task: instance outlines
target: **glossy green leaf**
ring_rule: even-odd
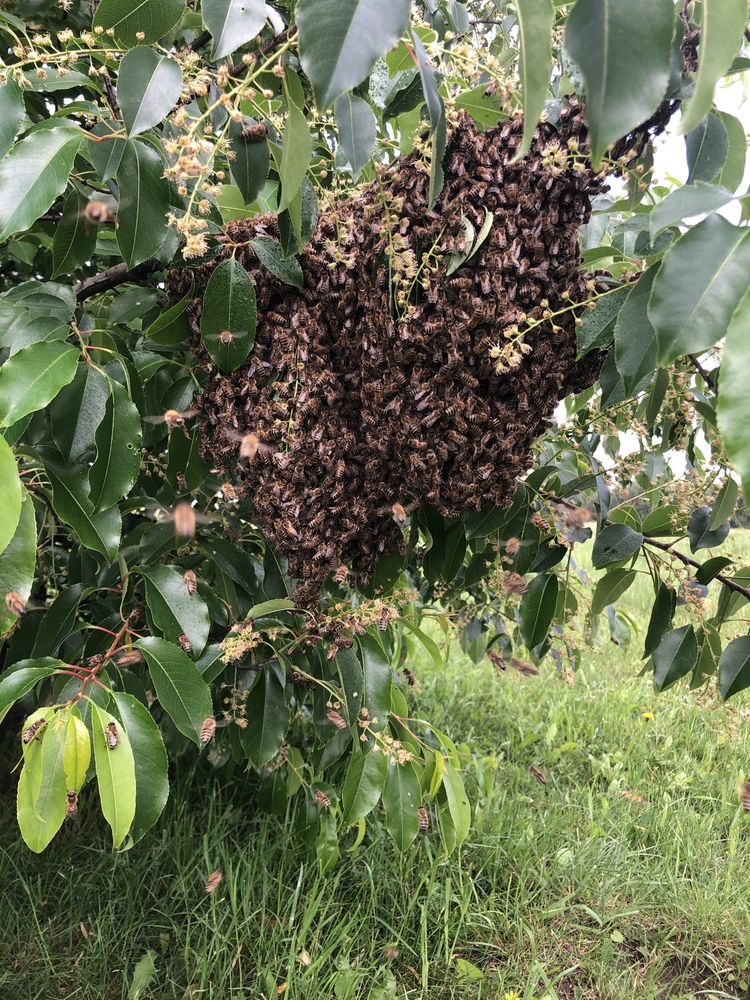
[[[433,208],[444,183],[444,174],[442,162],[446,146],[446,122],[444,104],[439,92],[435,73],[419,36],[412,31],[412,36],[420,74],[423,92],[427,108],[430,125],[431,148],[430,155],[430,179],[428,197],[428,208]]]
[[[648,313],[657,337],[657,359],[660,365],[669,364],[682,354],[693,353],[711,346],[727,333],[732,315],[747,287],[747,277],[750,272],[750,238],[747,229],[734,226],[720,216],[712,215],[690,230],[668,250],[654,283]]]
[[[351,167],[354,181],[358,178],[362,170],[370,161],[376,137],[376,117],[370,105],[360,97],[349,93],[338,96],[335,102],[335,117],[338,128],[341,153]]]
[[[264,0],[202,0],[201,11],[204,24],[212,36],[212,59],[218,60],[228,55],[259,34],[265,23],[266,17]]]
[[[312,139],[307,118],[300,104],[295,103],[294,97],[299,84],[298,79],[291,69],[287,69],[284,90],[288,111],[286,126],[284,133],[281,160],[279,167],[279,173],[281,184],[281,195],[278,208],[279,213],[289,209],[299,192],[312,156]]]
[[[5,549],[15,534],[21,513],[22,501],[24,491],[18,473],[15,456],[5,439],[0,436],[0,554]]]
[[[566,48],[581,70],[586,86],[586,117],[589,126],[594,167],[598,168],[605,148],[648,119],[664,98],[670,78],[671,47],[675,14],[673,0],[578,0],[568,20],[565,41]]]
[[[64,753],[66,733],[65,718],[61,714],[47,722],[41,741],[34,741],[24,759],[24,764],[19,780],[17,796],[17,814],[20,832],[27,847],[35,853],[40,853],[46,848],[62,825],[66,814],[66,782],[64,766]]]
[[[163,163],[157,152],[150,146],[138,141],[129,140],[126,144],[116,176],[120,192],[116,235],[118,247],[127,265],[131,268],[147,259],[159,250],[167,234],[167,224],[166,215],[169,210],[169,187],[163,176]]]
[[[392,675],[390,661],[379,641],[371,635],[366,633],[359,638],[363,676],[363,683],[360,695],[360,707],[366,707],[373,729],[380,730],[386,725],[391,705],[391,693]]]
[[[744,126],[738,118],[726,112],[718,111],[717,115],[726,129],[727,134],[728,146],[724,165],[715,180],[717,186],[734,193],[741,184],[744,174],[747,149],[747,143]]]
[[[63,759],[67,791],[79,792],[85,781],[91,758],[91,739],[88,729],[81,719],[75,707],[71,712],[68,720]]]
[[[677,598],[676,592],[660,581],[652,609],[648,625],[644,648],[643,659],[647,658],[658,647],[669,628],[675,613]]]
[[[680,128],[681,132],[687,133],[696,127],[710,109],[717,81],[728,71],[741,43],[748,16],[746,0],[703,0],[697,70],[693,94],[683,107]]]
[[[719,688],[721,696],[725,700],[750,686],[750,636],[742,636],[729,642],[722,652],[719,664]]]
[[[720,546],[729,534],[730,526],[728,520],[715,529],[710,529],[711,513],[711,508],[706,505],[702,505],[690,515],[687,528],[691,551],[695,552],[701,549]]]
[[[462,843],[468,834],[471,826],[471,809],[463,781],[460,775],[450,762],[446,762],[443,777],[442,786],[445,792],[449,811],[455,832],[457,845]]]
[[[593,309],[584,311],[581,322],[576,329],[578,357],[583,356],[591,350],[604,348],[612,341],[614,333],[614,322],[623,304],[631,290],[630,286],[623,286],[599,298]]]
[[[717,410],[718,424],[723,443],[734,467],[742,478],[744,495],[750,498],[750,435],[748,431],[750,424],[750,392],[748,388],[748,373],[750,369],[750,289],[742,298],[730,320],[722,353],[720,388]]]
[[[86,467],[65,466],[60,460],[45,454],[45,467],[53,490],[53,508],[60,519],[74,529],[84,546],[100,553],[110,562],[116,557],[121,535],[121,516],[117,507],[95,513],[89,497],[89,485]]]
[[[652,654],[652,659],[654,667],[654,685],[659,692],[664,691],[692,670],[696,662],[698,650],[696,636],[692,625],[685,625],[680,628],[671,630],[663,638]]]
[[[52,247],[53,259],[52,276],[72,272],[91,258],[96,245],[96,227],[88,223],[84,214],[87,200],[75,186],[68,195],[64,203],[62,216],[55,228]]]
[[[120,46],[127,48],[144,43],[149,44],[157,41],[174,27],[181,17],[185,6],[185,0],[102,0],[96,10],[93,22],[94,27],[100,26],[105,29],[113,28],[115,39]]]
[[[304,278],[301,266],[297,258],[285,255],[281,244],[276,240],[270,237],[257,237],[251,241],[251,245],[261,263],[285,284],[301,289],[304,283]]]
[[[531,580],[525,593],[521,599],[519,625],[521,636],[526,646],[531,649],[541,644],[545,639],[554,615],[557,599],[559,581],[554,574],[539,574]]]
[[[296,7],[296,17],[300,40],[300,56],[303,70],[312,84],[317,105],[322,110],[327,109],[338,96],[351,90],[366,78],[377,60],[396,44],[407,25],[409,13],[409,0],[300,0]]]
[[[128,494],[136,479],[139,471],[142,434],[140,417],[137,409],[128,396],[127,391],[118,383],[113,380],[110,384],[110,396],[106,405],[104,417],[97,429],[95,439],[97,453],[89,472],[90,494],[89,498],[96,511],[108,509]]]
[[[676,224],[688,218],[717,210],[733,199],[730,192],[714,185],[699,182],[678,188],[655,206],[650,217],[650,229],[652,240],[663,229]]]
[[[162,638],[148,637],[138,641],[137,645],[142,651],[147,662],[151,679],[160,704],[170,717],[179,731],[200,746],[200,732],[206,718],[213,714],[212,702],[210,690],[194,662],[177,646]]]
[[[212,273],[205,291],[201,319],[201,340],[214,361],[223,371],[232,372],[247,359],[255,339],[256,325],[256,305],[255,290],[252,280],[239,262],[233,256],[219,264]]]
[[[420,804],[421,794],[419,779],[412,763],[408,762],[404,764],[388,763],[387,772],[383,793],[383,803],[385,811],[386,828],[400,851],[405,851],[414,840],[419,830],[418,809]]]
[[[115,177],[120,164],[126,143],[125,138],[114,138],[98,142],[88,139],[83,146],[83,151],[97,171],[101,180],[105,182]],[[121,122],[99,121],[90,131],[96,136],[108,136],[117,131],[121,131]]]
[[[13,704],[31,690],[41,680],[49,676],[56,670],[64,668],[65,664],[56,659],[44,657],[43,658],[24,660],[18,662],[0,676],[0,721],[4,719]]]
[[[21,89],[15,81],[8,79],[4,84],[0,85],[0,159],[2,159],[10,149],[23,121],[25,114],[25,109]]]
[[[658,269],[658,265],[653,265],[631,286],[628,294],[617,316],[614,328],[615,361],[617,369],[622,377],[626,396],[631,395],[644,378],[652,373],[656,366],[656,344],[655,333],[649,319],[647,309],[653,285]]]
[[[96,429],[103,418],[110,393],[108,379],[96,368],[81,361],[72,381],[60,391],[52,402],[49,410],[52,426],[52,435],[62,455],[67,461],[72,462],[79,458],[94,445]]]
[[[369,814],[379,800],[383,791],[387,772],[387,758],[382,752],[365,752],[352,754],[342,791],[343,820],[344,826],[351,826]]]
[[[0,163],[0,242],[15,234],[28,230],[38,218],[48,210],[58,196],[65,190],[78,148],[83,137],[80,130],[68,125],[33,131],[15,145]]]
[[[717,556],[707,559],[696,572],[695,578],[698,583],[706,585],[729,566],[734,562],[731,558],[723,556]]]
[[[248,205],[256,199],[262,190],[268,177],[270,164],[270,154],[267,138],[248,134],[244,124],[237,122],[230,122],[228,132],[233,158],[228,162],[232,179],[239,189],[245,204]]]
[[[142,569],[141,572],[146,581],[146,599],[155,623],[169,642],[176,642],[181,635],[186,635],[196,656],[201,653],[207,641],[210,627],[209,613],[205,602],[197,592],[190,596],[185,584],[183,573],[172,567],[160,565]]]
[[[600,568],[629,558],[637,553],[643,541],[643,536],[641,532],[637,531],[625,524],[613,524],[605,527],[598,534],[592,550],[592,563],[595,568]]]
[[[240,741],[244,750],[252,764],[257,767],[267,764],[279,751],[286,735],[289,724],[289,715],[284,689],[274,671],[270,669],[263,669],[257,681],[251,690],[246,702],[246,728],[240,730]]]
[[[120,64],[117,83],[117,99],[121,109],[126,129],[130,136],[136,136],[155,126],[167,116],[178,102],[182,87],[182,72],[177,61],[146,46],[137,46],[126,53]]]
[[[74,629],[78,609],[83,593],[83,586],[79,583],[67,585],[58,595],[44,615],[36,631],[36,635],[32,649],[32,656],[52,656],[56,655],[60,646]]]
[[[115,691],[113,697],[121,720],[125,728],[133,752],[136,784],[135,813],[129,832],[129,840],[135,845],[160,817],[169,795],[168,765],[166,750],[159,728],[145,705],[134,696],[125,692]]]
[[[36,523],[33,502],[24,488],[21,497],[21,508],[13,536],[0,554],[0,618],[0,636],[4,634],[16,623],[17,619],[4,600],[4,596],[14,590],[24,602],[28,600],[33,583],[36,560],[36,544],[37,540]]]
[[[598,581],[593,593],[591,611],[592,615],[598,614],[608,606],[614,604],[627,590],[633,582],[636,576],[635,571],[622,568],[617,568],[608,573]]]
[[[719,529],[732,515],[736,506],[739,492],[739,488],[735,479],[731,475],[726,478],[712,507],[708,527],[712,531]]]
[[[55,397],[62,387],[73,380],[80,355],[76,347],[56,341],[33,343],[15,354],[0,367],[0,426],[7,427],[28,414],[43,408]]]
[[[193,288],[192,284],[187,293],[175,304],[158,315],[146,330],[146,337],[151,343],[163,346],[170,346],[187,341],[190,335],[190,328],[188,319],[187,310],[193,298]]]
[[[555,16],[552,0],[515,0],[515,8],[518,22],[520,46],[519,69],[523,103],[524,129],[521,144],[513,160],[517,160],[528,152],[541,114],[549,85],[551,65],[551,34]]]
[[[135,814],[136,794],[136,778],[133,752],[125,726],[110,713],[96,704],[91,704],[95,767],[102,814],[112,830],[113,846],[118,847],[122,844],[131,826]],[[109,746],[117,738],[115,747]],[[114,731],[109,727],[114,726]]]
[[[687,185],[700,181],[709,182],[714,180],[724,165],[728,151],[728,134],[721,120],[717,115],[711,114],[686,136],[686,151],[689,171]]]

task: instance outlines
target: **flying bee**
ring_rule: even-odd
[[[337,711],[330,709],[326,714],[327,719],[339,730],[343,730],[347,728],[347,724],[345,720]]]
[[[142,653],[138,650],[135,649],[131,650],[125,650],[115,656],[115,661],[119,667],[127,667],[139,663],[142,659]]]
[[[741,801],[743,810],[750,812],[750,779],[746,778],[742,785],[741,794]]]
[[[39,733],[46,723],[46,718],[39,718],[32,723],[24,730],[22,738],[23,743],[27,745],[31,743]]]
[[[256,434],[250,432],[245,434],[241,434],[235,431],[228,431],[227,434],[233,440],[240,442],[240,450],[239,448],[240,459],[249,462],[253,460],[258,454],[269,454],[273,452],[273,448],[262,442]]]
[[[114,203],[100,199],[91,199],[85,206],[82,213],[87,222],[92,225],[100,225],[114,221],[116,216],[113,210]]]
[[[201,728],[199,739],[201,744],[204,746],[210,742],[214,735],[217,725],[215,717],[211,716],[205,719]]]
[[[417,810],[417,814],[419,826],[419,830],[424,833],[429,829],[429,813],[425,806],[420,806]]]
[[[401,525],[405,523],[407,519],[407,513],[404,507],[400,502],[396,501],[391,508],[393,517],[397,524]]]
[[[165,423],[169,432],[177,427],[182,430],[186,437],[189,437],[184,423],[199,412],[198,410],[190,410],[181,412],[173,409],[167,409],[163,415],[159,416],[148,416],[144,419],[150,423]]]
[[[106,745],[109,750],[114,750],[119,744],[119,736],[116,725],[114,721],[110,721],[107,725],[107,728],[105,734]]]
[[[204,892],[210,895],[216,890],[223,879],[223,872],[219,870],[216,870],[209,875],[204,886]]]
[[[236,490],[233,484],[229,482],[225,482],[219,487],[225,499],[229,502],[236,502],[238,498]]]
[[[66,817],[72,817],[77,813],[78,807],[78,794],[73,789],[66,792]]]
[[[196,517],[195,512],[191,504],[186,501],[179,502],[174,510],[174,517],[175,533],[178,538],[190,539],[194,537],[196,530]]]
[[[313,794],[313,798],[320,808],[325,810],[330,808],[331,804],[331,800],[329,796],[321,790],[317,789]]]
[[[8,591],[5,596],[5,602],[8,609],[14,616],[19,617],[23,614],[26,609],[26,603],[17,591]]]
[[[224,346],[229,346],[233,342],[234,336],[232,332],[228,330],[222,330],[218,335],[218,339],[220,343]]]

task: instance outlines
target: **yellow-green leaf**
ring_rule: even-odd
[[[102,812],[112,830],[113,846],[118,848],[127,835],[135,814],[136,788],[134,760],[131,746],[123,725],[107,711],[91,703],[95,765]],[[110,746],[116,739],[116,745]],[[116,727],[111,731],[110,726]]]

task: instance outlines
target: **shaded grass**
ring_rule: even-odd
[[[437,672],[417,656],[418,710],[474,753],[467,775],[476,809],[474,828],[460,854],[445,860],[431,832],[401,857],[375,819],[362,846],[321,879],[313,857],[291,845],[282,821],[257,812],[252,782],[195,772],[185,761],[177,765],[168,812],[156,831],[129,854],[112,854],[94,802],[82,803],[79,826],[66,830],[43,857],[33,857],[18,840],[13,813],[12,782],[7,779],[0,822],[0,869],[4,888],[0,972],[0,999],[37,1000],[65,997],[126,999],[136,963],[151,949],[157,976],[140,996],[180,999],[191,986],[195,998],[267,997],[363,1000],[499,998],[514,990],[525,999],[746,997],[750,948],[750,874],[745,860],[750,846],[750,818],[739,808],[738,787],[749,767],[750,739],[744,700],[720,706],[712,693],[689,692],[685,686],[656,697],[648,678],[636,677],[649,603],[649,580],[642,576],[620,603],[643,628],[627,648],[606,643],[586,650],[582,668],[572,677],[545,663],[538,678],[471,664],[454,644],[447,668]],[[212,898],[202,894],[203,879],[216,868],[226,877]],[[750,548],[738,532],[734,547]]]

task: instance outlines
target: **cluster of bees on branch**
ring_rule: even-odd
[[[591,170],[551,166],[548,148],[575,150],[579,161],[588,144],[581,108],[572,100],[555,126],[540,124],[527,157],[512,163],[524,126],[518,117],[480,134],[465,118],[450,135],[445,160],[445,184],[436,206],[428,209],[428,179],[411,154],[373,185],[324,214],[301,259],[305,282],[301,292],[284,284],[262,266],[249,244],[257,236],[279,236],[273,215],[228,222],[225,236],[255,284],[258,314],[256,340],[247,363],[231,374],[211,379],[199,400],[203,454],[252,502],[255,519],[274,546],[288,557],[290,576],[298,580],[297,601],[313,604],[329,575],[359,583],[371,577],[379,556],[403,547],[409,514],[425,502],[449,518],[487,505],[504,506],[527,467],[532,446],[561,397],[593,383],[602,359],[595,354],[576,362],[574,311],[568,309],[549,321],[548,315],[591,296],[581,263],[579,232],[603,183]],[[437,271],[424,267],[405,308],[394,309],[387,253],[389,238],[381,193],[384,186],[399,212],[399,232],[415,262],[438,259]],[[478,233],[490,212],[493,220],[487,238],[470,261],[446,275],[445,261],[461,247],[468,221]],[[499,372],[491,351],[512,332],[527,329],[523,361],[511,371]],[[195,270],[170,272],[170,296],[182,297],[194,276],[201,289],[219,258]],[[338,262],[330,252],[340,233],[347,259]],[[195,327],[202,302],[196,297],[190,310]]]

